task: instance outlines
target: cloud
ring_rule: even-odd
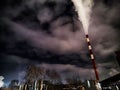
[[[95,79],[95,78],[94,74],[93,69],[84,68],[75,66],[76,65],[65,64],[67,65],[59,64],[51,64],[53,65],[49,64],[43,63],[41,64],[37,64],[38,67],[41,66],[47,69],[51,69],[56,70],[59,74],[60,72],[61,77],[64,78],[64,79],[68,77],[67,75],[69,74],[69,76],[73,74],[73,73],[77,73],[80,77],[80,78],[84,80],[87,79],[92,79],[90,78],[94,79]],[[86,73],[86,72],[90,74],[89,75],[87,74]]]
[[[68,16],[62,17],[62,16],[52,21],[54,22],[50,22],[50,27],[49,29],[51,33],[51,35],[44,32],[46,30],[41,30],[43,29],[39,28],[39,31],[33,30],[28,28],[24,25],[22,23],[18,23],[11,21],[8,22],[11,28],[11,30],[14,30],[19,37],[24,39],[29,42],[29,43],[35,47],[39,48],[43,48],[47,50],[63,53],[74,52],[80,53],[78,52],[86,51],[86,52],[88,51],[84,49],[87,47],[84,37],[84,33],[81,29],[81,27],[75,28],[79,30],[80,31],[72,32],[72,24],[70,21],[71,20]],[[113,6],[113,11],[111,10],[110,10],[102,4],[98,4],[93,10],[93,14],[89,31],[89,33],[95,53],[97,52],[97,54],[102,56],[106,56],[117,50],[118,46],[117,33],[115,32],[117,32],[114,27],[109,25],[109,23],[106,23],[108,20],[112,20],[115,17],[111,16],[108,17],[103,14],[104,12],[111,13],[115,10]],[[43,5],[43,7],[38,10],[39,13],[37,14],[38,18],[39,21],[42,22],[42,23],[51,21],[55,15],[56,14],[47,7],[48,6]],[[76,25],[74,26],[77,26],[82,25],[76,21],[78,20],[75,20]],[[45,3],[47,1],[39,1],[39,0],[35,2],[43,2]],[[107,17],[107,20],[102,20],[105,18],[101,16],[103,16]],[[67,25],[62,25],[63,23],[67,23],[65,22],[70,22],[70,23],[65,24]],[[28,5],[34,4],[33,1],[33,0],[31,0],[32,3]],[[115,13],[117,11],[116,9]],[[64,3],[66,3],[65,1]],[[31,24],[30,22],[29,24]],[[57,4],[57,1],[56,2]],[[52,44],[49,44],[50,43]]]
[[[3,62],[7,63],[12,64],[10,63],[21,64],[25,64],[29,63],[29,59],[20,57],[18,56],[5,54],[1,54],[3,55],[1,56],[4,61],[1,62],[5,63]]]
[[[111,2],[112,6],[104,5],[106,4],[101,1],[97,2],[93,8],[93,11],[91,17],[91,24],[89,30],[89,32],[92,43],[95,53],[99,56],[102,56],[107,57],[113,53],[117,50],[118,50],[119,46],[119,40],[118,38],[120,33],[118,29],[118,28],[115,27],[117,23],[119,23],[119,19],[118,12],[119,5],[117,4],[112,3]],[[118,21],[117,20],[118,18]]]
[[[18,38],[22,38],[28,42],[30,42],[28,43],[38,48],[42,48],[52,51],[59,52],[57,53],[61,52],[59,53],[64,52],[62,53],[67,52],[77,52],[81,51],[84,46],[84,37],[81,36],[83,36],[81,31],[75,32],[74,34],[71,30],[70,32],[70,26],[66,25],[65,27],[60,27],[56,29],[58,30],[54,31],[56,30],[52,31],[56,33],[53,34],[57,33],[56,35],[58,36],[52,36],[46,33],[40,31],[36,31],[26,28],[23,26],[17,23],[11,21],[7,21],[6,19],[6,21],[9,25],[12,31],[13,30],[16,34],[16,35]],[[61,39],[64,37],[66,37],[65,39]]]
[[[118,35],[113,28],[107,25],[97,24],[99,25],[94,26],[96,27],[91,28],[91,32],[90,32],[92,43],[94,49],[97,54],[103,56],[107,56],[114,52],[118,49],[119,43],[117,37],[118,39]],[[97,30],[96,28],[97,26]]]
[[[28,59],[13,55],[2,54],[2,56],[0,53],[1,57],[0,55],[1,59],[0,64],[0,68],[2,68],[0,72],[0,75],[2,75],[6,77],[8,77],[14,74],[11,73],[18,72],[25,69],[26,66],[27,68],[27,65],[31,62],[36,63],[32,61],[31,61]],[[9,75],[9,76],[6,75],[10,74]],[[4,79],[7,80],[7,78]],[[15,75],[17,76],[16,73]]]

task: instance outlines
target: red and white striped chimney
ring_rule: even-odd
[[[86,35],[86,39],[88,46],[88,47],[90,54],[90,58],[92,61],[95,74],[96,78],[96,80],[100,81],[99,80],[99,78],[97,69],[95,61],[95,57],[93,53],[92,48],[89,37],[90,36]]]

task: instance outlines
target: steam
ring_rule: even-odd
[[[5,78],[2,76],[0,76],[0,89],[4,84],[3,79]]]
[[[90,24],[89,19],[90,21],[90,15],[93,4],[93,0],[72,0],[75,6],[76,10],[78,13],[79,19],[82,23],[84,30],[85,34],[88,34],[89,22]]]

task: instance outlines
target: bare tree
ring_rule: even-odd
[[[26,71],[25,79],[26,81],[25,80],[26,84],[33,85],[35,85],[33,84],[37,81],[39,81],[39,85],[34,88],[40,88],[40,90],[44,89],[43,88],[43,84],[45,73],[45,68],[43,67],[38,67],[34,65],[29,65]]]
[[[72,72],[68,73],[68,74],[66,78],[67,83],[70,84],[82,84],[81,79],[81,78],[77,72]]]
[[[45,69],[42,67],[37,67],[33,65],[29,65],[26,71],[25,79],[27,83],[32,83],[36,80],[40,80],[43,79],[43,76],[45,72]]]
[[[56,84],[61,83],[60,77],[59,73],[55,70],[47,69],[43,67],[38,67],[34,65],[31,65],[27,68],[26,73],[25,79],[27,84],[34,85],[36,81],[39,81],[39,85],[36,85],[35,88],[39,88],[39,90],[42,90],[43,88],[44,79],[45,80],[49,80],[50,82],[50,83],[54,84],[58,83]]]
[[[60,84],[61,83],[61,79],[60,75],[57,71],[53,69],[51,71],[50,69],[46,71],[46,73],[51,83],[56,84]]]

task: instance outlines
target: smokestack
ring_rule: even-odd
[[[96,78],[96,80],[100,81],[99,80],[99,78],[97,69],[95,61],[95,57],[93,53],[92,48],[88,34],[86,35],[86,39],[88,46],[88,47],[90,54],[90,58],[92,62],[95,74]]]
[[[93,0],[84,0],[84,4],[82,0],[72,0],[72,1],[75,6],[75,8],[78,13],[78,18],[81,22],[83,26],[84,31],[86,35],[86,40],[88,44],[88,48],[90,53],[90,57],[92,61],[94,70],[96,76],[96,80],[99,80],[97,69],[96,67],[95,58],[93,53],[91,43],[90,45],[90,40],[88,34],[88,30],[89,24],[90,16],[92,9],[93,3],[94,5]]]

